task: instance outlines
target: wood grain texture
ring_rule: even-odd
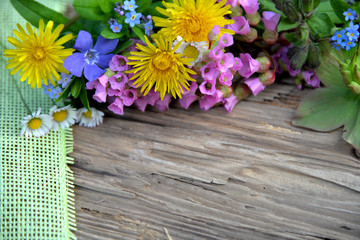
[[[230,116],[220,107],[202,113],[196,105],[187,111],[176,107],[164,113],[157,112],[153,109],[144,113],[134,109],[127,109],[123,117],[108,116],[102,126],[92,129],[74,126],[75,149],[72,155],[75,159],[74,171],[78,232],[78,239],[189,239],[317,239],[360,239],[360,163],[349,146],[341,138],[341,130],[328,133],[318,133],[290,126],[290,120],[300,100],[307,91],[299,91],[291,84],[275,84],[257,96],[248,99],[238,104]],[[164,229],[168,230],[168,237]]]

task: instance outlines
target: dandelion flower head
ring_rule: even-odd
[[[45,27],[44,21],[40,19],[38,32],[37,30],[32,28],[28,22],[26,25],[27,33],[20,24],[17,24],[18,30],[14,30],[14,33],[18,39],[12,37],[8,37],[8,42],[15,46],[16,49],[8,49],[4,50],[4,56],[9,57],[7,68],[9,69],[13,68],[10,74],[14,74],[20,71],[21,80],[22,82],[28,79],[28,83],[33,89],[36,85],[39,89],[43,83],[48,86],[48,79],[53,84],[55,84],[53,78],[59,81],[60,77],[59,72],[69,73],[63,66],[63,62],[66,57],[72,54],[75,49],[65,49],[63,45],[74,37],[72,34],[68,34],[58,39],[59,36],[64,26],[63,24],[58,25],[52,33],[54,22],[50,20]]]

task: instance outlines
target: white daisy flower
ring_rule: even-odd
[[[33,112],[32,114],[27,116],[23,118],[22,122],[21,120],[22,128],[20,133],[20,137],[21,136],[25,135],[26,139],[28,137],[36,136],[34,137],[40,137],[45,135],[50,132],[50,131],[52,127],[52,117],[46,114],[40,114],[41,112],[41,108],[40,108],[36,111],[38,112]]]
[[[193,66],[197,63],[203,60],[203,56],[206,51],[208,51],[208,44],[206,41],[198,42],[187,42],[183,41],[182,37],[178,36],[176,40],[174,40],[173,45],[174,46],[175,46],[181,41],[180,45],[176,51],[174,52],[179,53],[180,53],[189,58],[195,59],[191,61],[189,66]]]
[[[100,125],[103,121],[103,119],[104,113],[94,108],[90,108],[91,110],[92,111],[88,111],[86,108],[82,108],[77,111],[77,121],[78,121],[80,126],[93,127]]]
[[[73,108],[69,105],[65,106],[66,107],[58,108],[55,104],[50,110],[50,111],[49,115],[53,117],[52,122],[53,124],[52,129],[57,131],[60,125],[60,128],[65,129],[69,127],[74,124],[77,118],[77,113],[75,108]]]

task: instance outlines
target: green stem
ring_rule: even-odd
[[[16,80],[12,77],[10,77],[18,92],[22,102],[26,108],[28,113],[29,114],[33,113],[32,112],[30,108],[27,104],[22,94],[18,85],[17,84]]]
[[[20,90],[19,86],[18,86],[16,81],[13,76],[12,77],[9,73],[10,77],[11,80],[15,86],[17,91],[19,94],[21,100],[25,107],[26,107],[28,114],[31,114],[32,112],[30,108],[27,104]],[[5,47],[1,42],[0,45],[1,49],[5,49]],[[4,62],[7,60],[5,58],[2,54],[1,56]],[[3,53],[3,50],[2,51]]]
[[[79,14],[77,14],[71,18],[64,26],[63,30],[60,32],[63,32],[65,30],[77,20],[81,17]]]

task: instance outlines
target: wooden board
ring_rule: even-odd
[[[360,239],[360,163],[350,146],[341,139],[341,130],[328,133],[318,133],[290,126],[290,121],[300,100],[309,90],[299,91],[290,83],[272,85],[256,97],[252,97],[238,104],[230,116],[220,107],[204,112],[200,111],[197,104],[187,111],[177,107],[161,114],[153,109],[144,113],[134,109],[126,109],[124,116],[108,116],[100,127],[94,128],[74,127],[75,148],[71,155],[75,158],[74,173],[78,230],[76,234],[79,239],[170,239],[174,240],[219,239]]]

